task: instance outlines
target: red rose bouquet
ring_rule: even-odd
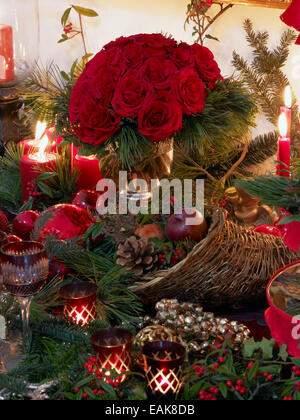
[[[215,124],[219,124],[215,110],[215,103],[221,109],[220,124],[228,128],[228,121],[232,119],[232,114],[224,112],[219,103],[223,96],[214,95],[214,91],[223,91],[228,105],[228,87],[222,77],[218,66],[210,50],[197,44],[189,45],[183,42],[179,43],[160,34],[140,34],[127,37],[122,37],[108,44],[87,64],[72,91],[69,108],[70,120],[74,131],[78,137],[85,153],[97,153],[99,157],[114,151],[123,168],[131,169],[148,154],[152,147],[177,135],[183,140],[187,124],[191,130],[191,122],[198,136],[206,131],[199,129],[198,122],[205,123],[205,119],[209,114],[208,128]],[[202,113],[208,102],[207,112]],[[234,110],[239,107],[234,104]]]

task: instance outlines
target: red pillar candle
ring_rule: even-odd
[[[26,189],[29,188],[29,184],[34,183],[37,177],[43,172],[48,172],[56,170],[56,155],[52,154],[44,154],[44,157],[41,161],[39,153],[34,154],[23,155],[20,162],[21,176],[22,190],[22,194],[23,202],[27,201],[29,197],[29,191]]]
[[[100,171],[99,165],[99,161],[95,155],[87,156],[82,156],[77,154],[74,159],[78,172],[77,189],[78,191],[84,189],[95,189],[96,186],[99,180],[103,178]]]
[[[278,142],[278,154],[277,159],[280,163],[277,164],[277,175],[285,177],[290,177],[290,154],[291,148],[290,143],[290,139],[287,135],[287,121],[285,113],[281,113],[279,120],[279,124],[280,136]]]
[[[285,96],[285,106],[284,106],[280,108],[280,115],[284,113],[286,116],[287,127],[286,136],[288,138],[290,138],[291,134],[291,113],[292,99],[292,95],[290,86],[287,86],[285,89],[284,98]]]
[[[14,78],[14,61],[13,38],[13,31],[11,26],[0,24],[0,83],[6,83],[12,81]]]

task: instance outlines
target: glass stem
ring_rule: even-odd
[[[20,306],[22,321],[22,322],[23,344],[27,352],[29,352],[31,347],[32,334],[31,331],[29,323],[30,313],[30,308],[33,297],[18,297],[18,301]]]

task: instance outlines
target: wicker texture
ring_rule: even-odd
[[[286,247],[281,238],[255,233],[249,227],[244,227],[226,219],[226,213],[222,210],[217,210],[214,214],[211,226],[207,237],[197,245],[193,249],[185,259],[170,269],[158,272],[151,278],[145,278],[145,283],[137,283],[130,289],[143,299],[152,302],[156,302],[163,298],[177,298],[181,301],[195,301],[211,308],[222,307],[239,307],[259,301],[265,297],[267,283],[275,272],[282,267],[298,259],[297,255]]]

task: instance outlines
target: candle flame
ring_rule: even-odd
[[[284,138],[286,138],[287,134],[287,118],[285,113],[282,113],[279,118],[279,128],[280,136]]]
[[[285,89],[285,105],[287,108],[291,108],[292,102],[292,95],[290,86],[288,85]]]
[[[45,131],[47,126],[45,122],[40,122],[39,120],[36,125],[35,138],[35,142],[36,142],[40,141]]]
[[[36,160],[40,162],[46,162],[47,158],[45,151],[48,145],[49,140],[47,136],[48,135],[44,135],[44,136],[41,140],[39,144],[39,150],[36,154]]]

